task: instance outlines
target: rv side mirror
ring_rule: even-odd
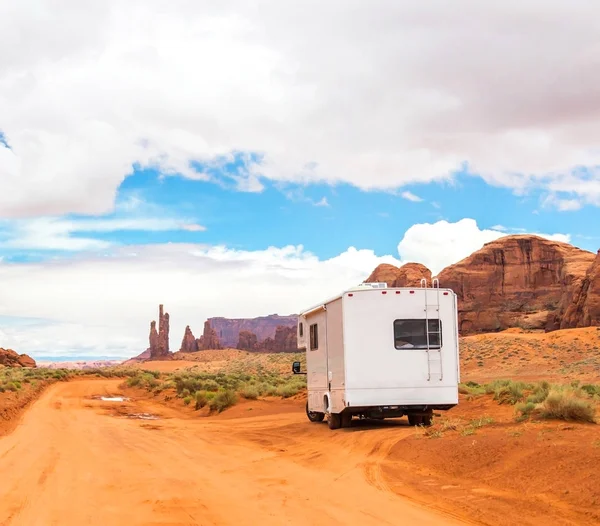
[[[304,374],[300,372],[301,364],[300,362],[293,362],[292,370],[294,374]]]

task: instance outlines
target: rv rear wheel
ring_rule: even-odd
[[[341,427],[346,428],[351,426],[352,415],[350,413],[344,412],[341,415]]]
[[[341,427],[341,415],[336,413],[329,413],[328,418],[328,424],[329,428],[333,430],[338,429]]]
[[[408,414],[408,419],[410,427],[411,426],[416,426],[420,425],[423,421],[423,417],[421,415],[413,414]]]
[[[422,425],[427,426],[431,426],[432,424],[433,417],[433,413],[432,411],[422,416]]]
[[[319,412],[309,411],[308,405],[308,401],[307,400],[306,407],[306,412],[308,419],[312,422],[322,422],[324,419],[324,413]]]

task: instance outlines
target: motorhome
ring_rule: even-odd
[[[299,350],[306,351],[306,371],[301,371],[301,362],[293,362],[293,373],[307,375],[308,400],[305,407],[308,419],[313,422],[320,422],[326,419],[331,429],[349,426],[353,417],[373,419],[398,418],[406,415],[411,425],[431,425],[433,411],[450,409],[458,404],[458,386],[460,379],[457,296],[452,290],[439,287],[439,283],[435,278],[430,285],[423,279],[420,287],[391,288],[384,283],[363,283],[301,313],[298,318],[297,333]]]

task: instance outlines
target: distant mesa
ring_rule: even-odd
[[[226,348],[234,348],[254,352],[297,352],[297,339],[296,334],[297,316],[287,316],[272,315],[255,318],[248,318],[230,319],[221,317],[217,318],[210,318],[204,322],[203,335],[196,340],[190,327],[186,326],[180,350],[187,353],[205,350],[214,350]]]
[[[437,276],[441,287],[450,288],[456,292],[458,299],[460,334],[494,332],[516,327],[531,330],[552,330],[600,325],[600,251],[596,255],[568,244],[530,235],[510,235],[486,244],[479,250],[457,263],[444,268]],[[385,281],[389,286],[404,287],[419,287],[421,278],[426,278],[431,287],[431,272],[421,264],[408,263],[400,267],[381,265],[374,270],[366,282]]]
[[[0,348],[0,366],[8,367],[23,368],[33,368],[37,367],[35,360],[29,356],[25,354],[19,354],[15,351],[11,349]]]

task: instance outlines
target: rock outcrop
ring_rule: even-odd
[[[28,368],[35,368],[36,364],[35,360],[29,356],[25,354],[19,354],[11,349],[6,349],[0,348],[0,365],[7,367]]]
[[[461,261],[442,270],[437,277],[441,287],[451,288],[458,295],[459,325],[461,334],[498,331],[514,327],[549,330],[580,327],[600,324],[600,256],[568,244],[530,235],[511,235],[486,244],[480,249]],[[389,265],[379,265],[366,281],[385,281],[390,286],[419,286],[421,277],[426,277],[431,287],[431,274],[421,265],[409,263],[399,268]]]
[[[169,350],[169,314],[164,312],[162,303],[159,307],[159,327],[157,332],[156,325],[156,321],[152,321],[150,327],[149,342],[150,360],[162,360],[170,358],[172,355]]]
[[[216,331],[212,328],[211,323],[208,319],[204,324],[204,328],[203,335],[197,340],[198,346],[198,350],[212,350],[219,349],[223,348]]]
[[[182,352],[195,352],[199,350],[198,343],[191,330],[189,325],[186,327],[180,350]]]
[[[265,352],[297,352],[297,331],[296,327],[292,327],[278,326],[273,338],[268,337],[259,344],[260,351]]]
[[[444,269],[438,276],[441,287],[451,288],[457,293],[459,301],[459,328],[462,334],[497,331],[512,327],[520,327],[526,329],[548,329],[557,328],[553,322],[564,297],[570,295],[592,263],[595,255],[570,245],[535,236],[516,235],[504,237],[490,243],[463,260]]]
[[[256,334],[250,331],[243,330],[239,332],[239,336],[238,343],[236,347],[237,349],[249,351],[258,351],[258,340]]]
[[[258,341],[261,341],[268,337],[274,337],[276,330],[278,326],[293,327],[297,326],[297,315],[282,316],[275,314],[254,318],[246,318],[234,319],[218,317],[208,319],[210,325],[215,331],[221,345],[226,348],[234,348],[238,345],[240,331],[249,331],[257,336]]]
[[[560,329],[571,328],[578,328],[596,325],[600,325],[600,251],[599,249],[594,261],[587,271],[584,278],[578,281],[574,284],[572,293],[566,296],[560,307],[560,316],[554,320],[553,327],[555,329],[558,324]]]
[[[418,287],[421,283],[421,279],[425,278],[430,287],[432,275],[430,270],[424,265],[417,263],[407,263],[399,267],[389,264],[380,264],[365,281],[366,283],[381,282],[386,282],[389,287]]]

